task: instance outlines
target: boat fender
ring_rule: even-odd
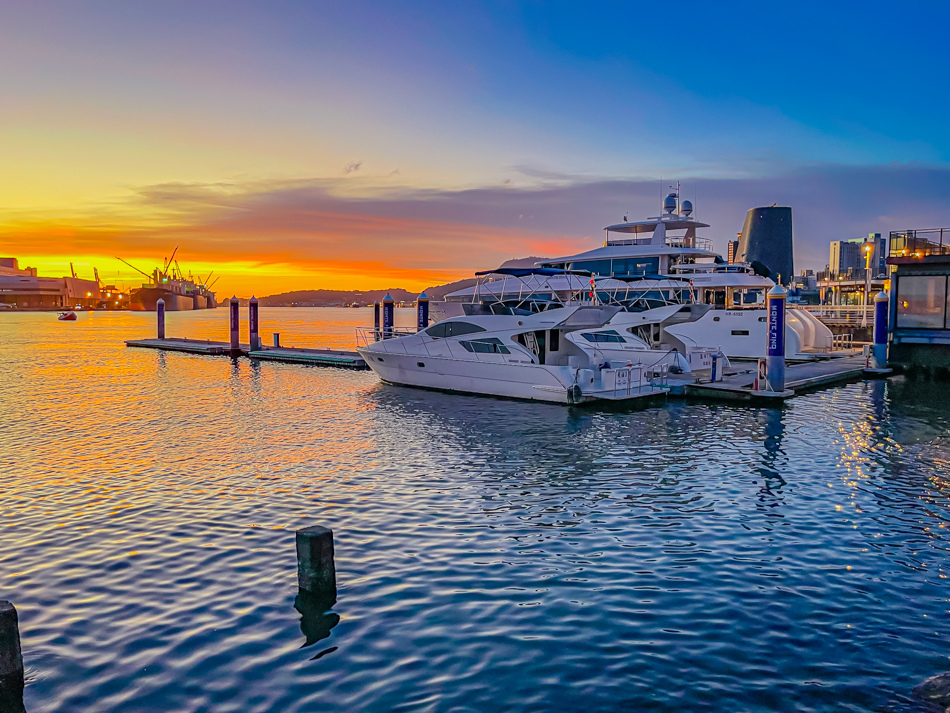
[[[582,390],[576,383],[567,389],[567,400],[568,404],[573,404],[580,403],[582,396]]]

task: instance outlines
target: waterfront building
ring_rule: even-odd
[[[820,304],[820,293],[817,283],[817,278],[813,270],[802,270],[800,275],[793,278],[790,287],[789,297],[790,303],[807,304],[815,305]]]
[[[867,238],[861,238],[830,242],[828,271],[835,274],[846,273],[850,270],[862,270],[869,266],[872,271],[872,277],[885,277],[888,271],[886,266],[887,250],[887,240],[879,233],[869,233]],[[867,252],[871,253],[869,261]],[[870,252],[866,249],[870,245]]]
[[[739,239],[738,252],[738,261],[750,263],[758,262],[767,267],[769,271],[769,277],[777,283],[789,285],[794,274],[793,258],[792,212],[790,207],[778,207],[774,205],[767,207],[757,207],[749,210]]]
[[[817,278],[822,304],[847,306],[856,306],[872,303],[875,295],[887,286],[888,271],[886,262],[887,258],[887,239],[882,237],[880,233],[869,233],[867,238],[833,241],[829,244],[829,262],[825,270],[818,273]]]
[[[890,234],[887,264],[892,266],[889,316],[890,338],[889,360],[900,364],[925,366],[931,368],[950,368],[950,250],[950,228],[939,229],[895,231]]]
[[[727,246],[727,263],[731,265],[737,263],[737,254],[739,242],[738,236],[737,239],[732,241],[728,241]],[[737,235],[741,236],[741,232]]]
[[[839,240],[830,242],[828,271],[836,274],[845,273],[851,270],[864,268],[865,258],[862,247],[865,243],[865,239],[854,239],[852,240]]]
[[[58,309],[76,307],[95,307],[101,299],[98,281],[81,279],[74,276],[58,278],[39,277],[36,268],[20,268],[16,258],[4,257],[0,259],[0,304],[19,309]]]

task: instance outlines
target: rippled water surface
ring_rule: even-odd
[[[381,385],[374,374],[126,349],[123,339],[152,335],[154,314],[83,313],[76,323],[58,323],[54,314],[0,314],[0,595],[18,606],[27,676],[25,704],[30,711],[585,711],[893,711],[914,710],[908,692],[921,679],[950,668],[947,523],[950,486],[950,400],[943,385],[892,382],[859,383],[793,399],[784,411],[682,404],[638,412],[610,412],[434,393]],[[294,530],[314,523],[335,532],[338,601],[329,613],[297,603]],[[352,345],[352,326],[369,321],[366,310],[264,309],[262,332],[281,331],[283,343]],[[169,315],[169,335],[224,339],[227,314],[219,310]]]

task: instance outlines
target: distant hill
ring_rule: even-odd
[[[371,304],[376,301],[381,301],[387,293],[391,295],[395,302],[407,302],[414,301],[417,295],[400,288],[391,288],[380,290],[346,291],[321,289],[317,290],[301,290],[263,297],[259,299],[260,306],[349,306],[354,302],[362,305]]]
[[[338,290],[301,290],[263,297],[259,299],[260,305],[269,307],[282,306],[316,306],[320,307],[339,306],[349,306],[354,303],[361,305],[370,305],[377,301],[381,301],[388,292],[396,302],[414,302],[418,295],[401,288],[391,288],[380,290],[344,291]],[[446,294],[474,285],[475,279],[469,278],[442,285],[425,288],[426,293],[432,300],[442,300]],[[503,263],[502,267],[531,267],[537,262],[546,258],[534,256],[509,260]]]

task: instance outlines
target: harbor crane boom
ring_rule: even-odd
[[[115,259],[116,259],[138,272],[147,278],[151,280],[151,276],[123,259],[116,256]]]
[[[168,270],[170,266],[171,266],[173,262],[179,246],[176,246],[171,256],[167,261],[165,267],[163,277],[168,277]]]

